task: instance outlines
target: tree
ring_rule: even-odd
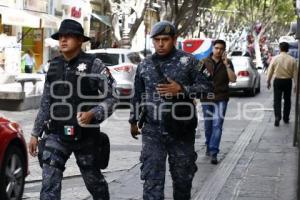
[[[197,28],[196,22],[195,20],[197,16],[202,11],[198,9],[204,5],[208,5],[206,0],[201,0],[156,0],[108,0],[109,5],[111,14],[112,27],[113,37],[117,42],[119,44],[124,46],[124,41],[128,43],[132,40],[144,19],[146,9],[153,9],[154,4],[159,5],[159,8],[154,8],[158,10],[157,11],[159,20],[167,20],[173,22],[178,30],[178,34],[184,35],[192,28]],[[129,30],[128,23],[128,18],[131,18],[132,24]]]
[[[261,64],[261,55],[260,49],[259,42],[262,36],[272,30],[277,29],[277,30],[281,29],[280,33],[272,32],[278,35],[275,36],[278,37],[282,34],[282,30],[288,29],[289,23],[295,19],[293,4],[292,0],[288,0],[284,1],[280,0],[233,0],[231,5],[227,9],[236,10],[236,16],[239,20],[235,24],[235,28],[243,26],[250,27],[254,37],[255,51],[256,55],[257,63]],[[214,6],[220,9],[224,8],[224,3],[220,2]],[[284,29],[281,27],[285,27]]]
[[[198,8],[204,5],[204,3],[208,1],[202,0],[167,0],[163,1],[159,1],[162,8],[162,11],[160,16],[160,20],[167,20],[173,22],[178,30],[178,34],[184,34],[189,30],[190,26],[195,26],[196,22],[195,20],[200,11]]]
[[[135,35],[139,27],[143,21],[146,7],[145,4],[150,1],[148,0],[108,0],[111,15],[112,29],[113,36],[114,40],[118,43],[119,46],[123,46],[130,47],[130,42]],[[129,28],[129,18],[135,21],[131,24],[131,28]]]

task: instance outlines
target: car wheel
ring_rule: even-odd
[[[1,168],[0,177],[0,199],[3,200],[18,200],[22,198],[23,190],[24,190],[25,176],[26,173],[24,156],[19,148],[15,146],[9,146],[5,154],[3,164]]]
[[[256,92],[256,89],[254,85],[253,87],[246,90],[245,89],[245,94],[252,97],[255,96]]]
[[[256,87],[256,92],[257,94],[260,93],[260,82],[257,88]]]

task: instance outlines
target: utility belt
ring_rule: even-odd
[[[94,126],[92,127],[83,127],[78,124],[76,120],[65,122],[61,122],[52,120],[49,124],[49,133],[59,135],[61,140],[64,142],[70,142],[79,141],[86,138],[91,137],[95,134],[99,133],[100,131],[100,127],[95,123],[87,125],[90,126]]]
[[[164,127],[164,131],[168,132],[171,135],[175,138],[184,141],[193,141],[195,136],[195,130],[198,124],[196,108],[192,100],[188,99],[184,99],[178,100],[179,99],[174,99],[167,102],[164,106],[161,113],[159,113],[162,120],[162,124],[158,121],[148,120],[146,116],[147,112],[145,108],[143,108],[139,116],[138,125],[139,128],[142,128],[145,124],[149,124],[151,126],[158,126],[162,125]]]
[[[38,146],[38,157],[39,163],[42,169],[43,163],[50,165],[55,165],[55,167],[59,169],[64,170],[64,166],[56,165],[52,161],[43,160],[43,152],[48,151],[59,156],[64,155],[64,153],[57,149],[46,147],[46,143],[47,137],[50,133],[53,134],[59,134],[60,139],[64,142],[68,142],[72,141],[76,142],[75,137],[77,137],[81,140],[86,137],[92,137],[94,138],[93,153],[96,159],[96,163],[95,164],[98,169],[104,169],[108,166],[110,155],[110,143],[108,135],[103,132],[100,132],[100,128],[84,128],[80,127],[73,131],[75,136],[63,135],[60,132],[62,128],[66,129],[70,129],[70,126],[62,127],[51,127],[51,130],[49,130],[49,123],[47,122],[44,126],[44,131],[40,135]],[[75,134],[76,130],[81,132],[78,132]],[[81,137],[78,137],[80,133]]]

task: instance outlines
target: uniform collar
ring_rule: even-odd
[[[164,61],[169,59],[174,56],[177,50],[174,46],[173,48],[169,54],[162,56],[161,56],[156,53],[155,52],[152,56],[152,59],[157,60]]]
[[[65,61],[65,62],[69,63],[73,63],[77,61],[79,57],[80,57],[85,53],[81,50],[78,55],[73,58],[72,59],[68,61],[64,59]]]

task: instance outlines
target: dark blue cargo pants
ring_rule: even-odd
[[[143,188],[143,200],[163,200],[164,198],[165,170],[166,172],[166,158],[168,157],[173,184],[173,194],[174,200],[188,200],[191,196],[192,181],[197,168],[196,163],[197,155],[194,148],[194,141],[186,142],[176,140],[168,134],[164,135],[161,128],[157,126],[151,126],[146,124],[142,130],[142,150],[140,160],[142,162],[141,171],[141,179],[145,181]]]
[[[59,135],[51,134],[46,139],[45,149],[43,152],[43,163],[42,186],[40,198],[42,200],[61,200],[61,185],[65,164],[73,151],[84,181],[87,188],[93,197],[94,200],[108,200],[109,196],[108,185],[102,174],[100,170],[96,168],[95,159],[95,154],[93,150],[94,141],[92,137],[80,142],[63,142],[59,137]]]

